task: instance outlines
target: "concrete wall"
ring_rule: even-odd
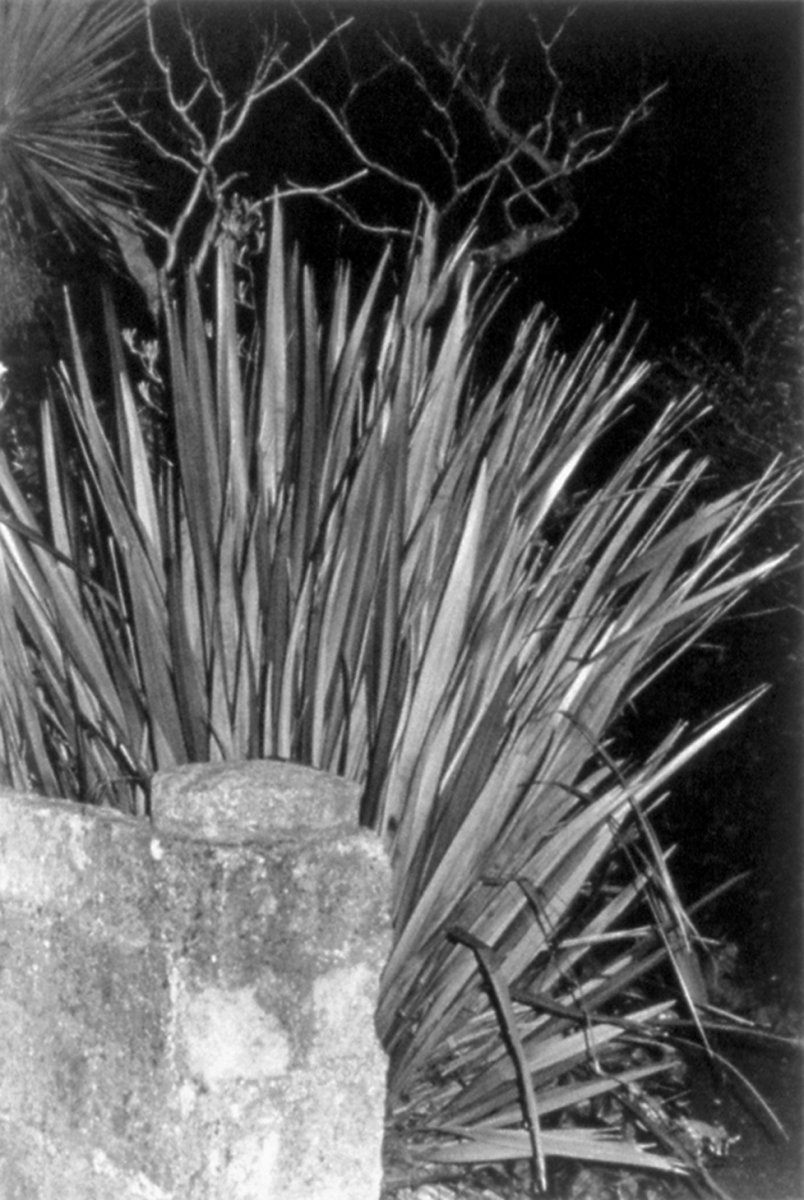
[[[72,803],[0,791],[0,1024],[3,1046],[0,1074],[0,1198],[7,1200],[378,1200],[385,1095],[385,1059],[373,1029],[379,978],[389,948],[387,864],[376,837],[357,828],[357,788],[340,779],[280,762],[185,767],[155,779],[151,823]]]

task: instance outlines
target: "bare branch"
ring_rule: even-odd
[[[291,67],[285,68],[279,53],[262,59],[247,90],[239,112],[229,129],[221,137],[221,148],[235,139],[240,132],[255,103],[272,92],[292,81],[297,81],[306,67],[318,57],[333,40],[341,35],[352,22],[354,18],[348,18],[336,26],[325,36],[298,62]],[[273,81],[267,78],[275,61],[284,66],[282,71]]]
[[[290,85],[335,136],[341,162],[320,182],[277,174],[271,193],[247,202],[249,212],[278,198],[316,197],[360,232],[414,239],[417,212],[426,209],[456,238],[475,224],[489,244],[474,251],[473,260],[488,267],[514,259],[539,243],[560,236],[578,216],[572,184],[578,174],[610,156],[633,127],[648,118],[661,87],[646,93],[617,120],[588,125],[581,110],[572,111],[555,53],[574,13],[569,10],[548,35],[536,13],[528,14],[522,28],[530,35],[546,97],[537,114],[523,114],[515,65],[508,56],[484,40],[483,0],[474,3],[462,28],[449,36],[434,35],[422,9],[373,29],[374,57],[351,40],[358,18],[332,19],[324,30],[315,30],[305,14],[295,12],[308,37],[303,47],[283,35],[275,9],[252,64],[238,84],[227,83],[217,68],[197,20],[182,12],[181,25],[186,62],[196,78],[179,86],[177,73],[159,43],[151,1],[146,2],[148,50],[160,76],[171,118],[166,133],[134,115],[129,122],[153,153],[191,179],[170,224],[146,223],[164,246],[163,272],[173,272],[199,214],[210,214],[192,259],[199,271],[240,201],[232,192],[244,172],[223,173],[223,152],[236,144],[257,106]],[[400,152],[399,138],[377,139],[373,111],[385,96],[393,96],[398,110],[416,112],[409,135],[422,154]],[[378,195],[385,206],[372,213],[365,200],[376,207]],[[317,76],[309,70],[317,63],[327,67]],[[365,190],[373,179],[384,191]]]
[[[423,185],[416,180],[410,178],[369,153],[363,146],[353,129],[349,112],[349,104],[357,93],[357,86],[351,88],[347,100],[338,107],[334,106],[313,90],[302,78],[295,80],[310,101],[325,115],[355,158],[366,170],[383,178],[406,191],[412,192],[423,204],[427,205],[430,199]]]
[[[503,201],[503,212],[511,233],[501,254],[509,258],[512,247],[528,248],[547,236],[556,237],[576,214],[563,195],[559,218],[551,216],[539,193],[569,172],[570,165],[551,157],[554,115],[562,85],[550,60],[547,71],[555,81],[549,113],[520,133],[501,114],[502,97],[507,83],[507,62],[498,65],[485,88],[480,84],[471,66],[478,49],[474,30],[481,6],[477,5],[457,46],[430,41],[418,13],[414,18],[421,46],[440,73],[441,90],[398,42],[384,36],[380,41],[390,61],[407,75],[428,106],[432,123],[422,130],[422,137],[430,144],[445,173],[447,187],[440,197],[428,187],[428,200],[444,215],[476,197],[475,219],[489,209],[495,191],[510,193]],[[467,156],[458,125],[468,111],[474,115],[474,129],[490,143],[487,164],[467,174],[464,160]],[[522,236],[514,236],[523,223],[513,219],[513,206],[521,201],[533,210],[539,222],[530,221],[521,229]],[[337,113],[330,111],[330,117],[348,143],[353,137],[345,104]],[[521,160],[529,160],[537,170],[527,182],[518,165]],[[549,42],[542,38],[544,57],[548,56],[558,34]]]
[[[341,20],[292,63],[285,60],[289,48],[277,38],[265,36],[256,62],[235,96],[230,96],[211,64],[207,49],[193,21],[184,12],[179,16],[185,46],[197,77],[186,97],[180,93],[170,61],[159,45],[153,17],[153,0],[148,0],[146,7],[146,26],[149,54],[160,75],[173,121],[169,134],[181,148],[177,150],[165,142],[165,135],[148,128],[144,118],[128,115],[128,122],[154,154],[191,175],[190,188],[169,228],[146,220],[146,226],[164,242],[163,272],[168,276],[175,268],[190,223],[203,203],[211,204],[213,211],[193,260],[196,269],[201,269],[216,236],[232,185],[245,174],[238,171],[221,178],[217,167],[224,150],[236,141],[258,102],[291,82],[299,81],[303,71],[352,23],[352,18]],[[365,174],[364,168],[325,186],[330,190],[350,185]],[[199,103],[203,98],[212,105],[213,115],[203,122]],[[291,187],[286,194],[302,194],[298,187]]]
[[[311,194],[327,206],[332,208],[345,218],[349,225],[360,232],[373,236],[384,238],[397,237],[408,243],[416,237],[415,231],[410,226],[376,222],[363,217],[355,207],[347,201],[339,191],[319,190],[314,190]]]
[[[118,110],[130,126],[155,153],[166,161],[172,162],[189,171],[190,175],[195,175],[198,165],[188,157],[171,150],[153,134],[147,128],[141,120],[126,113],[125,114],[118,104]]]
[[[368,178],[369,172],[365,167],[351,174],[340,178],[327,185],[303,185],[289,180],[286,188],[277,190],[269,197],[265,197],[262,203],[272,203],[277,200],[305,196],[324,198],[343,191],[349,186]]]

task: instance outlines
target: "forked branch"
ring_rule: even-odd
[[[235,91],[226,86],[211,62],[208,50],[198,26],[183,12],[179,13],[186,68],[192,63],[193,82],[179,84],[173,63],[159,41],[153,18],[154,0],[146,0],[145,19],[150,57],[159,74],[171,117],[166,129],[155,130],[146,116],[127,115],[128,121],[151,150],[164,161],[180,168],[187,177],[187,192],[175,217],[168,224],[146,219],[147,228],[163,242],[164,254],[161,270],[169,276],[176,265],[192,219],[206,206],[213,211],[192,261],[196,272],[201,270],[225,220],[227,209],[235,199],[234,185],[249,175],[247,171],[222,172],[221,157],[237,140],[258,104],[296,79],[346,30],[352,19],[340,21],[300,53],[291,53],[287,42],[280,37],[276,14],[260,35],[258,56]],[[325,190],[344,188],[360,176],[360,170],[328,183]],[[290,185],[282,190],[281,196],[316,193],[318,189]],[[258,202],[263,203],[274,198],[273,193]]]

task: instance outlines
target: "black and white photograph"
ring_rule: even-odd
[[[164,0],[0,0],[0,1014],[0,1200],[800,1200],[804,1187],[804,983],[802,469],[804,461],[804,4],[796,0]]]

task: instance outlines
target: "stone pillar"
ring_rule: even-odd
[[[357,828],[358,786],[311,769],[274,761],[184,767],[154,778],[151,823],[80,805],[0,792],[0,1003],[6,1048],[0,1082],[0,1196],[15,1200],[377,1200],[381,1183],[381,1149],[385,1100],[385,1058],[373,1027],[379,980],[389,949],[389,870],[377,837]]]

